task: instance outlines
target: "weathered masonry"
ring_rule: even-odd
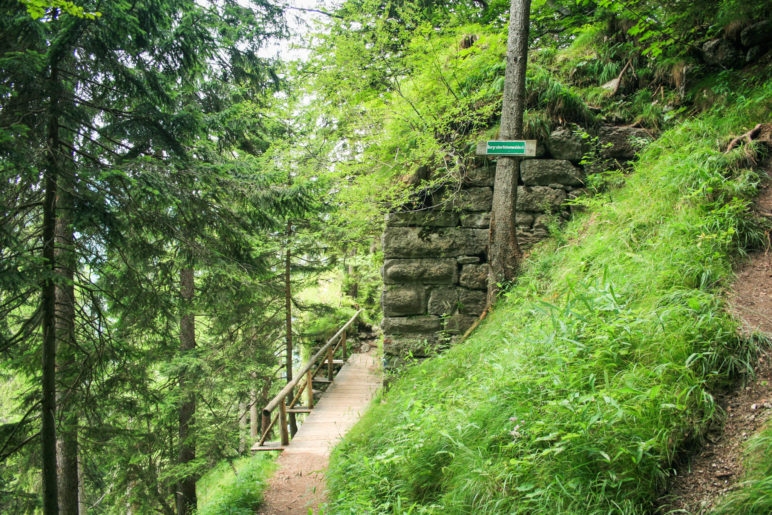
[[[382,270],[384,285],[382,298],[384,349],[388,365],[408,355],[419,358],[452,343],[470,327],[485,307],[488,268],[487,253],[495,164],[479,160],[476,167],[467,170],[453,191],[435,192],[421,209],[388,213],[383,235],[384,265]],[[549,222],[568,219],[570,210],[565,201],[582,193],[586,174],[619,166],[635,156],[633,140],[650,138],[644,130],[608,126],[600,129],[597,159],[585,168],[579,162],[591,150],[586,138],[565,128],[554,131],[544,145],[537,147],[537,159],[522,160],[517,202],[517,226],[520,245],[526,249],[547,236]]]

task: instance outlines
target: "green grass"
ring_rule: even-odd
[[[732,262],[747,249],[761,244],[763,233],[752,217],[750,205],[759,179],[742,150],[723,155],[718,144],[771,116],[772,85],[768,84],[670,130],[645,150],[624,187],[586,199],[586,211],[532,255],[521,276],[470,340],[409,370],[334,451],[328,476],[331,513],[646,513],[666,486],[676,456],[699,439],[717,413],[711,393],[750,373],[759,349],[755,342],[743,340],[725,306],[724,291],[732,279]]]
[[[250,515],[254,513],[261,503],[267,479],[275,469],[274,456],[269,453],[259,453],[254,456],[237,459],[231,462],[225,461],[221,462],[197,482],[198,508],[197,514],[202,515]]]
[[[746,447],[745,467],[746,473],[744,479],[733,492],[728,495],[713,513],[717,515],[727,515],[740,513],[749,515],[754,514],[764,515],[772,513],[772,423],[768,423],[764,429],[750,440]]]

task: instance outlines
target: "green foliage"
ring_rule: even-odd
[[[261,503],[267,480],[275,469],[274,457],[269,453],[258,453],[254,456],[230,461],[223,461],[206,473],[197,483],[198,496],[199,500],[197,514],[202,515],[249,515],[254,513]]]
[[[54,17],[58,11],[80,18],[93,20],[101,16],[101,12],[88,12],[82,7],[68,0],[18,0],[25,6],[30,17],[35,20],[39,20],[48,14]]]
[[[328,476],[332,512],[495,513],[647,513],[667,481],[676,454],[699,438],[717,414],[711,391],[749,374],[758,351],[758,342],[743,340],[725,307],[721,290],[731,278],[733,257],[762,243],[763,231],[753,221],[750,208],[758,178],[738,155],[717,151],[714,141],[770,114],[771,87],[767,85],[745,96],[736,95],[732,104],[674,128],[647,148],[625,186],[613,192],[613,201],[591,201],[585,214],[570,223],[559,239],[534,252],[521,277],[469,341],[411,369],[362,420],[335,451]]]

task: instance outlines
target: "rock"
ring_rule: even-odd
[[[486,291],[459,289],[457,293],[458,297],[458,312],[464,315],[479,316],[485,308],[487,299]]]
[[[547,148],[551,156],[555,159],[572,161],[576,162],[580,161],[589,148],[584,139],[578,134],[566,128],[558,128],[551,133],[546,143]]]
[[[465,288],[487,290],[488,264],[483,264],[473,265],[464,265],[462,268],[459,280],[459,284]]]
[[[462,176],[462,181],[465,185],[487,187],[492,187],[494,183],[495,173],[495,167],[491,166],[485,166],[483,167],[477,167],[466,170],[466,174]]]
[[[726,68],[732,68],[742,63],[743,57],[738,49],[729,41],[722,38],[707,41],[702,48],[703,60],[708,64],[719,66]]]
[[[484,187],[477,187],[473,188],[462,189],[457,195],[453,202],[453,206],[466,211],[477,212],[490,212],[492,206],[493,192],[492,188]]]
[[[452,258],[446,259],[389,259],[384,262],[383,271],[384,284],[390,284],[410,282],[419,282],[423,284],[452,284],[457,282],[457,267],[456,260]]]
[[[392,356],[408,356],[422,358],[431,355],[434,347],[437,343],[437,336],[434,334],[430,334],[408,336],[396,335],[384,339],[383,349],[385,355]]]
[[[447,319],[445,327],[445,331],[450,334],[463,334],[476,321],[476,317],[468,316],[460,314],[456,314]]]
[[[601,126],[600,133],[601,152],[604,158],[611,158],[628,160],[634,158],[637,151],[641,146],[643,141],[649,142],[652,139],[649,133],[643,129],[637,128],[618,126]]]
[[[521,179],[526,186],[547,186],[551,184],[578,186],[583,185],[582,171],[567,160],[557,159],[543,159],[539,160],[524,160],[521,164]]]
[[[741,31],[740,36],[740,41],[743,46],[747,48],[758,46],[765,46],[772,42],[772,19],[768,19],[748,26]]]
[[[534,232],[543,233],[548,233],[548,225],[550,221],[550,215],[540,215],[535,218],[533,226]]]
[[[423,287],[417,286],[392,286],[385,289],[382,296],[382,303],[384,316],[422,315],[426,313],[425,293]]]
[[[428,310],[429,314],[434,315],[448,315],[453,313],[456,311],[459,301],[459,297],[457,288],[436,288],[432,290],[429,297]]]
[[[458,225],[458,214],[449,211],[431,210],[423,210],[421,211],[399,212],[390,213],[386,215],[386,225],[394,227],[416,226],[427,227],[452,227]]]
[[[762,54],[762,50],[761,46],[754,46],[747,51],[745,59],[746,63],[750,63],[756,61]]]
[[[526,227],[530,228],[533,224],[535,215],[532,213],[521,211],[517,211],[515,216],[516,226],[519,227]]]
[[[480,262],[481,260],[479,257],[475,256],[462,256],[457,258],[457,262],[462,265],[467,264],[475,264]]]
[[[430,232],[414,227],[386,227],[383,234],[383,251],[386,258],[452,257],[464,255],[477,255],[485,252],[488,244],[488,231],[484,229],[460,228],[439,228]]]
[[[519,186],[517,189],[517,204],[516,206],[518,211],[544,212],[552,210],[559,209],[566,197],[565,192],[561,189],[554,189],[543,186],[535,186],[531,187],[525,186]]]
[[[488,228],[490,225],[490,212],[478,212],[476,213],[463,213],[460,218],[461,225],[464,227],[481,228]]]
[[[442,328],[442,320],[437,316],[425,315],[427,316],[393,317],[384,317],[381,327],[385,334],[399,334],[422,333],[432,333],[438,331]]]

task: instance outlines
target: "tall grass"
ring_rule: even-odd
[[[241,458],[229,462],[225,460],[221,462],[197,482],[198,509],[197,514],[202,515],[253,515],[262,501],[267,479],[275,469],[274,457],[266,453],[258,453],[254,456]]]
[[[762,231],[753,223],[750,206],[758,179],[741,151],[723,155],[717,143],[770,115],[771,84],[666,132],[643,152],[635,171],[621,189],[586,199],[587,211],[533,254],[520,277],[469,341],[409,370],[334,451],[328,476],[332,513],[646,513],[666,484],[675,458],[682,449],[698,440],[717,412],[711,392],[749,372],[758,350],[755,344],[742,339],[724,305],[723,290],[732,277],[732,261],[750,247],[761,244]]]

